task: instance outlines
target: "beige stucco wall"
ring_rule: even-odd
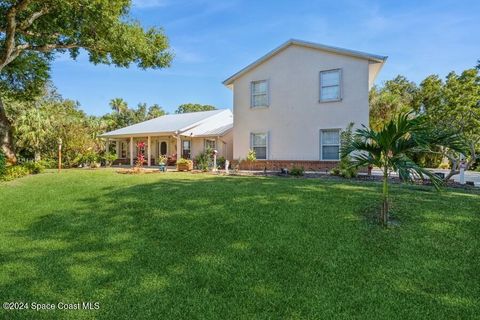
[[[250,147],[250,132],[269,132],[268,160],[320,160],[320,129],[344,128],[351,122],[355,122],[355,126],[368,125],[369,108],[368,103],[369,77],[369,64],[367,60],[325,52],[308,48],[292,45],[234,81],[234,100],[233,159],[245,158]],[[319,71],[342,68],[342,101],[319,103]],[[262,109],[250,109],[250,82],[265,79],[269,80],[270,107]]]

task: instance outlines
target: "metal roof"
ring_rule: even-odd
[[[231,111],[227,109],[218,110],[166,115],[160,117],[105,133],[100,136],[103,137],[107,137],[136,136],[144,134],[157,134],[169,133],[171,134],[180,133],[205,123],[205,130],[216,130],[220,127],[227,125],[229,120],[233,125],[233,119],[231,116]],[[215,118],[228,119],[224,121],[216,121]]]
[[[309,42],[295,39],[291,39],[281,45],[255,61],[225,80],[223,84],[227,86],[231,85],[233,81],[254,68],[280,52],[288,47],[292,45],[296,45],[310,48],[334,53],[345,55],[368,60],[374,62],[378,63],[382,63],[386,61],[387,56],[383,56],[354,50],[347,49],[316,43]]]

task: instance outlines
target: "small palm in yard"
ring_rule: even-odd
[[[458,134],[445,132],[439,132],[427,127],[423,116],[415,116],[411,113],[401,113],[378,130],[371,129],[366,127],[357,130],[350,142],[342,147],[342,157],[350,156],[355,167],[372,165],[381,168],[383,172],[383,203],[379,218],[380,224],[386,226],[388,222],[389,208],[389,187],[388,176],[390,171],[397,171],[402,181],[412,181],[419,178],[424,179],[428,177],[437,190],[443,181],[430,171],[420,166],[411,159],[413,155],[420,152],[429,153],[434,146],[442,146],[462,151],[463,147]]]

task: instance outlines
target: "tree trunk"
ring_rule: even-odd
[[[6,111],[3,104],[1,97],[0,98],[0,149],[5,155],[8,163],[15,164],[17,161],[13,146],[13,132],[11,124],[8,118],[7,119]]]
[[[384,226],[387,226],[388,221],[389,205],[389,200],[388,179],[388,170],[387,166],[384,170],[383,181],[383,201],[381,213],[380,218],[380,224]]]

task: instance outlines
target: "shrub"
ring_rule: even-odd
[[[118,158],[116,154],[114,153],[106,153],[101,156],[101,160],[104,162],[106,167],[110,167],[113,163]]]
[[[345,154],[345,150],[347,150],[354,140],[352,131],[354,123],[350,123],[343,132],[342,130],[341,136],[342,156],[338,165],[330,171],[331,174],[339,176],[346,178],[352,178],[357,176],[358,172],[357,168],[353,166],[352,160],[348,154]]]
[[[14,165],[6,167],[5,174],[2,178],[2,179],[6,181],[10,181],[27,175],[29,174],[29,170],[24,166],[20,165]]]
[[[204,171],[207,171],[208,169],[211,165],[211,152],[207,151],[200,153],[195,159],[195,161],[197,169]]]
[[[293,176],[304,176],[305,171],[303,166],[301,167],[299,167],[293,166],[290,171],[289,174]]]
[[[440,169],[450,169],[450,164],[448,162],[444,163],[446,162],[442,162],[438,167]]]
[[[23,164],[23,165],[29,172],[31,174],[38,174],[44,171],[45,169],[45,167],[39,162],[32,161],[28,161]]]
[[[247,154],[246,160],[251,162],[255,162],[256,160],[256,152],[254,150],[250,149]]]
[[[168,157],[165,155],[160,155],[158,159],[158,164],[161,165],[166,165],[168,161]]]
[[[177,160],[176,163],[177,164],[187,164],[190,160],[182,158],[181,158]]]
[[[222,157],[218,157],[217,160],[217,166],[222,169],[226,168],[225,167],[226,160],[225,157],[221,156]]]
[[[58,167],[58,160],[56,159],[43,159],[37,162],[42,166],[47,169],[54,169]]]

